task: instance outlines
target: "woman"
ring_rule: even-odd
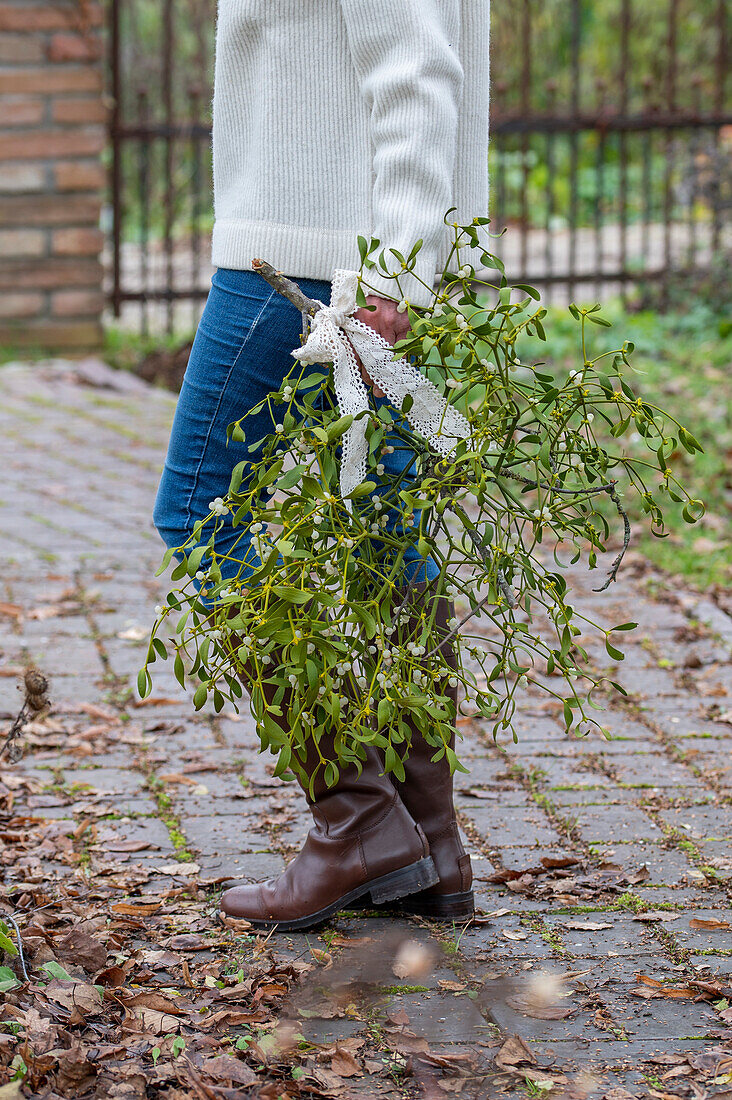
[[[226,428],[282,382],[292,365],[291,351],[299,346],[300,314],[252,271],[252,259],[259,256],[298,281],[306,295],[328,302],[333,270],[359,268],[357,236],[376,237],[393,264],[392,247],[406,256],[420,238],[415,275],[399,276],[404,297],[415,306],[430,306],[435,273],[443,269],[450,248],[444,213],[456,206],[455,218],[463,223],[487,212],[488,82],[489,0],[219,0],[213,109],[214,224],[211,262],[217,267],[185,374],[154,514],[156,525],[167,546],[181,547],[214,498],[225,493],[233,466],[250,454],[240,445],[227,445]],[[368,750],[361,771],[344,766],[335,788],[327,788],[313,761],[302,762],[313,781],[313,796],[306,795],[315,822],[302,850],[277,880],[231,888],[222,898],[222,911],[263,926],[304,929],[360,898],[375,904],[397,899],[402,910],[453,920],[472,913],[471,869],[457,832],[448,764],[430,762],[432,751],[418,735],[412,746],[403,783],[392,784],[375,749]],[[408,332],[407,315],[396,310],[393,281],[372,270],[366,278],[372,293],[356,316],[393,343]],[[413,552],[406,556],[403,583],[418,575],[411,612],[418,619],[430,599],[437,599],[436,641],[453,611],[448,600],[429,593],[438,566]],[[403,468],[404,455],[396,450],[384,458],[385,478]],[[240,674],[245,685],[252,671],[243,666]],[[232,546],[241,531],[229,531]],[[376,406],[386,399],[375,390]]]

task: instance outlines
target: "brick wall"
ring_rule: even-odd
[[[103,303],[101,253],[103,239],[99,221],[105,175],[100,158],[106,140],[103,88],[102,8],[98,0],[0,0],[0,346],[77,354],[100,346]]]

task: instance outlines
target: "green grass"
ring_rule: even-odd
[[[663,569],[703,589],[716,585],[727,585],[732,577],[732,559],[727,546],[732,534],[732,370],[732,323],[705,303],[697,300],[687,311],[662,314],[649,310],[627,313],[618,299],[603,303],[602,314],[613,323],[610,329],[592,329],[589,353],[592,357],[629,339],[636,345],[631,360],[634,369],[627,378],[635,391],[677,417],[700,442],[705,450],[693,458],[681,450],[673,456],[672,466],[692,495],[705,501],[706,515],[694,525],[686,524],[673,504],[665,508],[668,534],[664,539],[652,536],[638,508],[629,508],[633,527],[632,546]],[[565,307],[549,307],[544,323],[548,340],[544,346],[534,339],[518,350],[526,363],[545,358],[549,367],[562,372],[581,363],[579,327]],[[621,441],[631,454],[643,454],[639,440],[626,435]]]
[[[194,332],[175,332],[172,336],[161,333],[144,335],[126,330],[116,325],[110,325],[105,329],[102,356],[109,364],[119,369],[135,371],[138,363],[148,354],[162,350],[175,351],[184,343],[193,337]]]

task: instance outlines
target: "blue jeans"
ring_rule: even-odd
[[[168,547],[179,548],[190,538],[195,521],[209,515],[209,502],[227,493],[233,468],[242,460],[257,463],[262,454],[249,452],[247,444],[227,440],[227,428],[273,390],[278,390],[293,366],[302,369],[290,353],[300,346],[301,313],[255,272],[218,268],[212,279],[212,284],[197,331],[183,381],[153,515],[155,526]],[[219,560],[224,579],[247,578],[259,561],[244,522],[233,528],[229,514],[216,536],[216,553],[229,555],[233,560]],[[383,481],[374,492],[384,495],[394,475],[405,474],[399,488],[406,488],[416,475],[416,461],[406,443],[390,430],[383,441],[395,450],[376,459],[384,465]],[[415,545],[409,545],[402,561],[402,581],[433,579],[440,571],[433,558],[423,559]],[[274,430],[267,407],[242,423],[248,441],[257,440]],[[305,295],[329,303],[330,282],[297,279]],[[386,530],[396,535],[406,532],[398,510],[390,509]],[[375,554],[383,549],[384,569],[393,550],[375,537],[371,544]],[[369,396],[377,409],[388,403],[388,399]],[[419,511],[414,511],[414,526],[419,524]],[[370,468],[368,478],[379,480]],[[240,492],[246,491],[246,474]],[[322,367],[305,368],[317,372]]]

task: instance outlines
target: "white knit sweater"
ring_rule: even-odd
[[[450,219],[463,223],[488,213],[489,0],[219,0],[213,109],[214,224],[211,262],[218,267],[250,270],[252,258],[261,257],[292,277],[331,280],[335,268],[359,269],[357,235],[378,238],[383,248],[397,248],[405,257],[419,238],[424,241],[415,272],[430,286],[447,259],[449,232],[442,220],[450,206],[459,208]],[[401,278],[406,298],[417,305],[428,305],[432,295],[415,280]],[[365,277],[378,294],[398,298],[396,284],[372,271]],[[398,271],[401,265],[386,253],[389,267]]]

